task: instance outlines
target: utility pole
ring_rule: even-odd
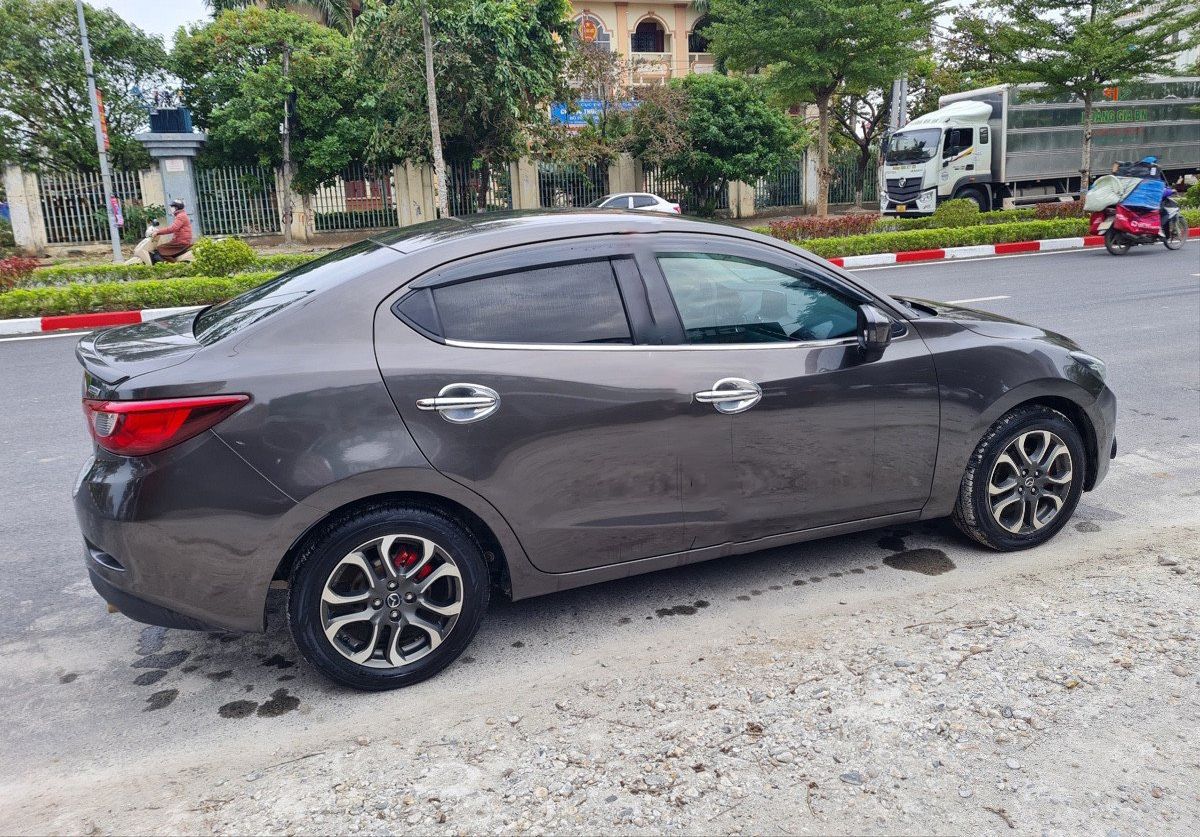
[[[893,81],[891,111],[889,117],[889,132],[894,132],[903,127],[907,122],[907,105],[908,85],[907,76],[901,76]]]
[[[291,115],[291,91],[286,91],[284,105],[284,118],[281,126],[283,166],[284,208],[282,222],[284,240],[286,244],[292,244],[292,220],[293,216],[292,197],[292,171],[290,127]],[[282,57],[282,72],[285,88],[288,84],[290,72],[290,45],[284,45]]]
[[[93,125],[99,158],[105,206],[112,246],[114,264],[123,262],[119,230],[113,208],[113,189],[111,173],[108,160],[106,132],[102,124],[99,100],[95,83],[94,70],[82,0],[76,0],[77,11],[89,98],[90,98]]]
[[[440,217],[450,217],[446,171],[442,147],[433,61],[432,37],[426,0],[421,2],[421,17],[425,59],[425,70],[427,93],[427,102],[431,132],[431,144],[436,179],[437,207]]]

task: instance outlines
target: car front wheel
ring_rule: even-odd
[[[1064,526],[1072,515],[1081,495],[1085,478],[1086,461],[1082,438],[1074,424],[1060,412],[1040,405],[1032,405],[1012,410],[992,426],[973,452],[962,480],[954,517],[957,526],[971,538],[993,549],[1004,551],[1024,549],[1046,542]]]
[[[292,573],[287,616],[295,642],[305,659],[325,675],[346,686],[367,690],[386,690],[411,685],[436,674],[456,659],[474,636],[488,604],[490,589],[489,573],[479,545],[465,528],[437,511],[416,507],[381,505],[368,508],[320,529],[297,560]]]

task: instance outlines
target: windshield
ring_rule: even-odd
[[[898,132],[890,137],[885,148],[885,163],[922,163],[931,159],[937,151],[941,136],[941,130],[935,128]]]

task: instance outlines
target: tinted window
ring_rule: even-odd
[[[944,149],[944,156],[952,156],[970,147],[973,143],[973,136],[974,132],[972,128],[958,128],[947,130]]]
[[[989,128],[985,127],[981,127],[979,130],[979,138],[980,144],[987,144],[989,141]]]
[[[443,336],[449,339],[478,342],[563,344],[592,343],[631,343],[631,332],[613,271],[607,259],[525,270],[433,288],[433,296]]]
[[[624,209],[628,208],[628,197],[619,197],[610,199],[602,204],[601,208],[618,209]]]
[[[633,204],[634,208],[639,208],[657,205],[655,198],[648,196],[633,196]]]
[[[787,271],[754,261],[725,255],[694,253],[662,254],[658,259],[683,323],[686,342],[696,344],[721,343],[752,343],[825,340],[852,336],[856,331],[858,301],[805,273]]]

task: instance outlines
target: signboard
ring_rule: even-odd
[[[579,29],[580,38],[583,42],[590,43],[594,42],[599,34],[599,30],[596,22],[589,18],[585,18],[582,22]]]
[[[105,151],[110,150],[110,144],[105,110],[102,95],[99,89],[96,89],[96,98],[100,120],[100,124],[104,147]]]
[[[581,100],[573,104],[573,109],[565,103],[552,103],[550,107],[550,117],[552,121],[574,128],[580,128],[597,121],[603,114],[605,103],[600,100]],[[624,111],[629,111],[637,107],[637,102],[632,101],[616,102],[616,107]]]

